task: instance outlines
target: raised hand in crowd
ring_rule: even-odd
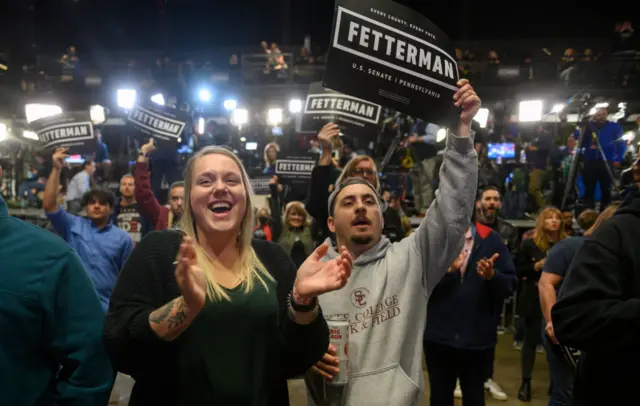
[[[278,178],[277,176],[273,176],[269,181],[268,184],[271,185],[277,185],[277,188],[278,192],[282,192],[283,191],[283,187],[282,185],[278,183]]]
[[[481,106],[481,101],[473,88],[467,79],[462,79],[456,84],[460,87],[453,97],[455,107],[462,107],[462,110],[460,114],[460,123],[457,136],[468,136],[471,131],[470,125],[473,119],[478,112]]]
[[[60,170],[65,166],[65,159],[69,156],[68,152],[68,148],[57,148],[53,154],[52,157],[52,162],[55,169]]]
[[[327,252],[329,247],[326,241],[316,249],[299,268],[294,285],[294,289],[295,293],[303,298],[313,298],[325,293],[340,289],[346,284],[352,269],[352,257],[346,247],[342,246],[339,251],[340,255],[334,259],[322,263],[322,259]]]
[[[142,145],[140,149],[141,153],[138,158],[138,161],[142,162],[146,162],[148,159],[150,154],[154,152],[156,149],[155,140],[151,137],[148,142],[146,144]]]
[[[495,253],[491,258],[487,259],[488,258],[483,258],[478,261],[477,270],[478,275],[482,277],[483,279],[488,280],[492,279],[495,274],[494,265],[495,261],[499,258],[499,254]]]
[[[322,128],[318,134],[318,140],[323,150],[331,151],[333,148],[334,139],[340,134],[340,130],[337,124],[332,123],[328,123]]]

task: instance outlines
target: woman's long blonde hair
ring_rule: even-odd
[[[276,152],[276,153],[280,153],[280,148],[278,144],[274,142],[267,144],[264,149],[264,156],[263,156],[265,163],[265,165],[269,166],[274,162],[269,159],[268,154],[269,149],[273,148]]]
[[[198,264],[206,276],[207,280],[207,295],[212,301],[223,300],[231,300],[223,288],[215,279],[213,275],[216,259],[207,254],[198,241],[196,225],[191,205],[191,192],[194,179],[194,170],[195,164],[200,158],[214,154],[221,155],[231,158],[237,165],[241,173],[242,183],[245,189],[246,206],[242,221],[240,232],[237,239],[237,247],[240,255],[239,272],[240,283],[244,284],[246,294],[253,289],[256,279],[268,290],[267,280],[274,280],[256,254],[251,244],[253,234],[254,210],[251,200],[252,190],[247,173],[238,157],[230,151],[224,148],[211,146],[203,149],[191,158],[186,165],[184,177],[185,181],[184,213],[180,221],[180,230],[195,241],[196,257]]]
[[[536,219],[536,223],[535,232],[533,237],[535,245],[539,248],[542,253],[546,253],[551,248],[551,244],[545,231],[544,230],[544,222],[546,219],[555,215],[560,219],[561,224],[558,233],[558,240],[557,242],[566,238],[562,216],[560,210],[554,207],[547,207],[540,213]]]
[[[380,192],[380,184],[379,177],[377,169],[375,162],[371,157],[364,155],[358,155],[351,159],[345,166],[336,183],[340,185],[346,180],[353,177],[353,172],[356,168],[359,163],[365,161],[369,161],[373,163],[375,175],[374,176],[375,181],[373,185],[376,189],[376,191]]]

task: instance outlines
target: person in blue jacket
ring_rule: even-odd
[[[595,208],[595,198],[596,186],[599,182],[601,193],[601,208],[605,208],[611,203],[612,195],[611,189],[613,180],[606,166],[620,168],[626,149],[626,141],[622,140],[623,128],[616,122],[607,121],[608,112],[607,108],[599,108],[594,115],[594,121],[587,122],[584,128],[585,133],[583,139],[582,152],[584,161],[582,175],[585,188],[584,195],[585,205],[590,208]],[[574,139],[579,139],[580,129],[574,133]],[[598,147],[598,141],[602,149],[602,153]]]
[[[13,406],[60,405],[106,406],[113,382],[114,374],[102,340],[104,313],[92,284],[78,257],[69,245],[52,233],[9,215],[5,201],[0,197],[0,291],[0,404]]]
[[[475,221],[467,231],[464,246],[460,255],[449,268],[448,272],[436,286],[431,296],[427,310],[427,321],[424,339],[424,347],[430,383],[430,404],[441,406],[453,406],[453,394],[457,379],[460,380],[465,406],[485,405],[485,391],[484,386],[487,362],[491,361],[497,340],[497,327],[503,300],[514,291],[517,279],[513,262],[508,249],[499,235],[489,227]]]

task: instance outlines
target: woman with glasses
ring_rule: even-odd
[[[137,246],[122,270],[112,296],[104,328],[105,342],[113,364],[118,371],[131,375],[136,381],[129,404],[135,406],[288,405],[287,378],[300,375],[322,357],[328,345],[328,330],[317,304],[317,295],[344,287],[351,270],[351,258],[344,246],[336,259],[326,262],[319,262],[328,250],[328,244],[320,245],[298,270],[280,247],[267,241],[252,240],[254,219],[249,179],[240,161],[231,151],[217,147],[206,147],[189,160],[185,172],[185,206],[179,229],[152,232]]]

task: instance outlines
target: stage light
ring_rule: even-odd
[[[283,120],[283,110],[279,108],[273,108],[268,110],[267,117],[267,123],[273,126],[278,126]]]
[[[132,109],[135,103],[136,97],[136,90],[132,89],[117,89],[117,102],[118,106],[124,109]]]
[[[300,113],[302,110],[302,101],[299,99],[291,99],[289,102],[289,111],[294,114],[296,113]]]
[[[564,110],[565,106],[564,104],[555,104],[552,109],[551,112],[553,114],[558,114],[562,112]]]
[[[23,134],[23,138],[25,138],[33,140],[38,141],[38,137],[36,133],[35,132],[24,130],[22,136]]]
[[[540,100],[534,100],[532,101],[523,101],[519,103],[519,122],[534,122],[542,120],[543,102]]]
[[[200,135],[204,134],[205,130],[205,121],[203,117],[199,117],[198,119],[197,126],[196,130],[198,135]]]
[[[212,96],[211,92],[207,89],[203,89],[199,90],[199,96],[200,100],[204,102],[208,102],[211,100]]]
[[[436,136],[436,142],[438,142],[438,143],[443,141],[446,139],[447,131],[445,128],[441,128],[437,131]]]
[[[0,141],[2,141],[8,138],[8,128],[6,124],[2,123],[0,123]],[[36,138],[37,140],[37,137]]]
[[[630,132],[626,132],[622,137],[622,139],[626,141],[630,141],[634,139],[636,135],[634,131],[628,131]]]
[[[489,110],[486,108],[480,108],[479,110],[473,119],[477,122],[478,122],[481,128],[486,128],[487,123],[489,115]]]
[[[165,101],[164,97],[162,93],[157,93],[150,97],[151,101],[161,106],[163,106],[165,105]]]
[[[229,100],[225,100],[223,104],[224,108],[229,111],[234,110],[237,108],[237,101],[232,99],[227,99]]]
[[[233,124],[239,127],[240,127],[248,123],[248,111],[245,109],[237,109],[233,111],[231,120]]]
[[[242,142],[246,142],[246,137],[241,137],[240,140]]]
[[[596,109],[603,108],[607,108],[609,107],[609,103],[607,102],[601,102],[603,103],[599,103],[595,104],[594,108]]]
[[[90,114],[91,120],[94,125],[99,125],[105,122],[106,120],[106,111],[104,107],[100,105],[93,105],[91,106],[90,107]]]
[[[30,123],[39,119],[52,116],[57,115],[62,113],[62,108],[56,105],[40,104],[35,103],[33,104],[25,104],[25,114],[27,122]]]

